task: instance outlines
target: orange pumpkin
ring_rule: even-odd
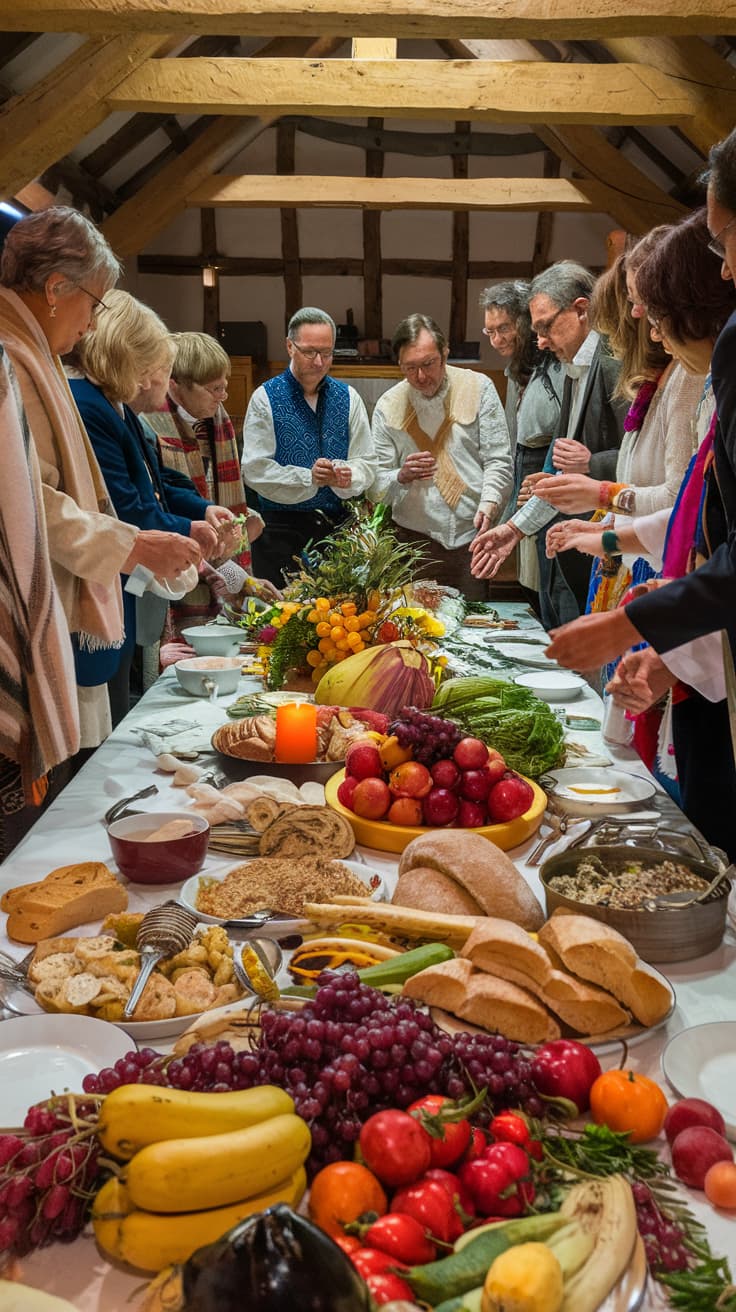
[[[632,1143],[641,1143],[656,1137],[661,1131],[668,1108],[668,1104],[664,1094],[658,1084],[647,1077],[627,1070],[611,1070],[600,1075],[595,1081],[590,1091],[590,1107],[593,1120],[617,1132],[628,1132]]]

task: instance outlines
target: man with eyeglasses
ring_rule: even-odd
[[[362,495],[374,480],[375,467],[369,423],[363,401],[354,389],[330,376],[337,328],[329,313],[314,307],[303,307],[292,316],[287,331],[288,368],[253,391],[245,419],[242,470],[245,484],[257,493],[265,526],[262,536],[252,544],[253,572],[282,587],[285,573],[295,571],[295,560],[310,540],[318,541],[333,531],[346,517],[345,501]]]
[[[495,522],[511,490],[513,475],[507,424],[495,386],[485,374],[448,365],[448,346],[445,336],[431,317],[416,313],[401,321],[393,336],[392,349],[405,378],[378,398],[372,422],[379,471],[370,496],[390,504],[398,538],[425,546],[428,561],[425,573],[443,584],[457,587],[471,600],[485,599],[487,586],[471,576],[467,547],[477,531]]]
[[[559,261],[533,279],[529,291],[530,322],[539,347],[551,351],[563,364],[566,374],[556,437],[548,451],[543,473],[587,473],[598,479],[613,478],[628,403],[613,398],[620,367],[607,351],[606,343],[588,324],[590,298],[595,280],[591,272],[573,261]],[[551,562],[545,557],[543,529],[559,516],[553,507],[533,494],[505,524],[480,535],[471,545],[473,573],[480,578],[491,578],[521,539],[539,534],[538,543],[541,618],[548,629],[577,617],[585,608],[591,563],[575,551],[561,553]],[[530,486],[542,474],[528,478]]]

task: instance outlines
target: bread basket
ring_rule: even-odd
[[[613,844],[602,846],[591,845],[566,851],[545,861],[539,869],[549,915],[560,908],[599,920],[617,930],[630,941],[641,958],[648,962],[677,962],[703,956],[715,950],[721,943],[725,930],[730,881],[726,875],[707,899],[684,908],[669,907],[665,910],[624,909],[583,902],[564,895],[549,887],[549,881],[553,876],[574,874],[583,859],[596,857],[613,873],[624,864],[635,860],[659,865],[668,860],[675,861],[706,881],[713,879],[716,867],[682,852],[652,847]]]

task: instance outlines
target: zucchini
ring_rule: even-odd
[[[464,1295],[482,1285],[489,1269],[496,1257],[514,1245],[528,1240],[543,1239],[564,1224],[564,1219],[556,1213],[541,1215],[535,1215],[498,1224],[482,1230],[474,1238],[472,1230],[467,1234],[468,1242],[443,1259],[410,1269],[402,1275],[418,1298],[434,1307],[459,1295]]]
[[[441,943],[429,943],[402,953],[395,957],[375,965],[358,970],[358,976],[362,982],[376,988],[391,984],[402,984],[412,976],[431,966],[437,965],[454,958],[455,953],[448,945]]]
[[[463,1295],[446,1300],[435,1308],[433,1312],[481,1312],[483,1287],[481,1286],[467,1292]]]

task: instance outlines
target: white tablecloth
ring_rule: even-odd
[[[55,866],[86,860],[104,860],[114,868],[102,817],[111,804],[156,781],[159,795],[136,805],[149,810],[181,809],[186,803],[184,790],[172,788],[171,776],[155,773],[155,761],[135,730],[179,719],[200,723],[202,746],[208,741],[213,723],[226,718],[224,708],[232,697],[215,706],[182,695],[173,670],[166,672],[73,780],[0,869],[0,891],[44,876]],[[629,1049],[628,1066],[662,1082],[661,1055],[666,1040],[683,1028],[714,1020],[736,1021],[736,935],[729,929],[720,948],[705,958],[661,968],[676,989],[677,1008],[665,1027]],[[101,1259],[91,1238],[85,1235],[68,1248],[56,1246],[33,1255],[23,1263],[28,1282],[67,1299],[82,1312],[122,1312],[141,1280],[113,1269]],[[713,1250],[736,1263],[736,1219],[709,1207],[702,1195],[688,1194],[688,1201],[708,1231]],[[645,773],[641,763],[630,749],[605,745],[596,733],[585,734],[585,743],[611,757],[617,766]],[[391,883],[395,879],[397,860],[391,855],[363,847],[360,854]],[[526,865],[526,858],[537,842],[537,836],[510,853],[543,903],[537,870]],[[162,899],[162,889],[128,884],[130,909],[146,909]],[[591,715],[600,721],[601,701],[591,689],[569,706],[576,715]],[[225,871],[233,865],[233,858],[209,853],[204,872]],[[23,952],[4,935],[4,916],[0,947],[18,957]],[[261,686],[255,680],[243,678],[237,696]],[[603,1066],[619,1065],[619,1056],[603,1056]],[[654,1295],[646,1295],[645,1308],[661,1307]],[[482,632],[468,633],[469,643],[483,643]],[[177,885],[163,894],[175,895]]]

